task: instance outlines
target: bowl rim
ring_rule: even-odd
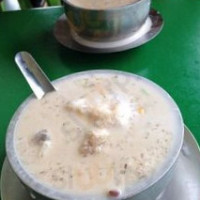
[[[83,200],[85,199],[90,200],[94,199],[94,196],[82,195],[76,195],[65,192],[62,192],[39,182],[26,171],[18,159],[15,147],[14,136],[14,131],[21,114],[26,107],[26,106],[31,100],[35,98],[33,94],[26,99],[22,103],[18,108],[14,114],[9,124],[6,135],[6,153],[11,167],[19,179],[28,187],[39,194],[43,196],[51,199],[62,200],[66,200],[66,198],[70,200],[76,199],[77,200]],[[144,187],[138,186],[134,191],[132,188],[124,195],[120,198],[117,199],[124,199],[132,197],[139,194],[144,191],[151,187],[162,179],[167,173],[175,164],[181,150],[184,138],[184,125],[181,113],[179,108],[176,103],[170,95],[160,86],[149,79],[132,73],[116,70],[109,70],[88,70],[74,73],[64,76],[53,81],[53,84],[57,83],[65,79],[69,79],[75,77],[83,75],[94,74],[103,74],[124,75],[130,77],[134,77],[146,81],[157,88],[173,103],[177,110],[177,116],[179,117],[180,125],[180,134],[177,138],[178,141],[176,147],[175,145],[168,159],[164,163],[162,169],[158,170],[158,172],[153,175],[149,181],[145,181]],[[111,199],[107,197],[103,198],[100,194],[99,198],[95,196],[95,200]]]

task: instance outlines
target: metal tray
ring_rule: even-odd
[[[166,189],[156,200],[199,200],[200,196],[200,152],[197,143],[189,130],[185,127],[184,143],[175,171],[174,176],[170,183]],[[35,198],[31,198],[28,193],[23,186],[19,181],[14,173],[10,167],[7,159],[6,158],[2,168],[1,179],[1,196],[2,200],[32,200]]]
[[[66,47],[70,48],[70,49],[82,52],[89,53],[109,53],[118,52],[126,50],[140,46],[146,43],[151,40],[159,34],[162,29],[164,23],[162,17],[159,12],[153,9],[150,10],[149,16],[144,24],[137,32],[133,32],[133,35],[130,36],[121,40],[113,42],[94,42],[78,37],[77,35],[71,34],[70,28],[68,24],[66,16],[63,14],[57,21],[54,28],[54,35],[57,41]]]

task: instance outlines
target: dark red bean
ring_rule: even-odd
[[[120,194],[121,193],[117,190],[111,190],[108,192],[109,196],[114,197],[118,197]]]

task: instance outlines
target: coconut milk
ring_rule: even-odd
[[[17,125],[15,132],[15,143],[18,157],[27,172],[45,185],[70,194],[113,196],[120,196],[126,188],[150,177],[162,166],[171,148],[174,136],[179,128],[178,125],[178,115],[174,105],[165,93],[154,85],[149,82],[137,77],[127,76],[120,74],[93,73],[95,74],[85,74],[62,80],[56,84],[57,91],[49,94],[40,100],[33,99],[26,107],[23,111]]]

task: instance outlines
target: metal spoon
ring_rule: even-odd
[[[40,99],[46,94],[49,92],[55,91],[55,89],[48,78],[31,55],[27,52],[18,52],[15,57],[15,61],[20,70],[28,83],[36,97],[39,99]]]

